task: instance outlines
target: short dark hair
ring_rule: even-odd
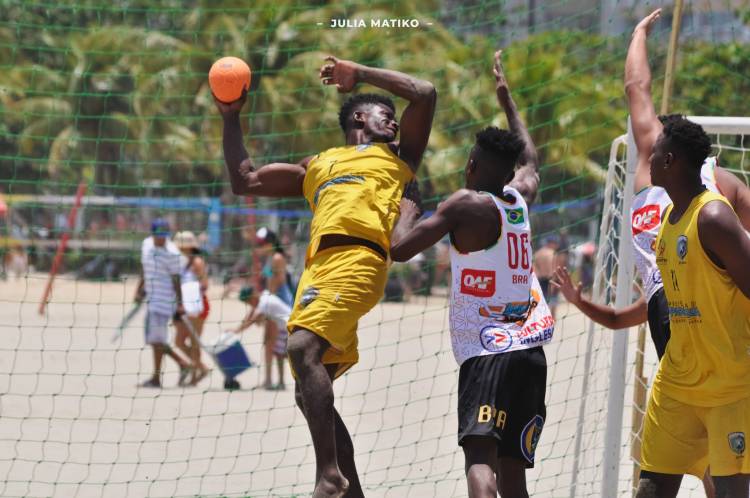
[[[392,99],[384,95],[368,93],[354,95],[347,99],[342,105],[339,112],[339,122],[340,126],[345,133],[348,129],[354,112],[358,110],[361,106],[378,104],[388,107],[395,114],[396,110]]]
[[[709,137],[700,125],[689,120],[683,116],[676,117],[672,116],[668,116],[664,122],[663,135],[670,145],[675,147],[676,150],[690,166],[699,169],[711,152],[711,142]]]
[[[483,152],[491,155],[507,165],[511,165],[514,167],[525,146],[524,142],[519,135],[511,131],[501,129],[491,126],[479,131],[476,135],[476,144]]]

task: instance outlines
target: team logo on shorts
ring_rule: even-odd
[[[744,455],[745,449],[745,437],[744,432],[733,432],[728,434],[728,438],[730,449],[736,454],[740,456]]]
[[[524,457],[529,463],[533,463],[536,448],[543,428],[544,420],[540,415],[535,415],[524,428],[521,434],[521,451]]]
[[[688,251],[688,240],[686,236],[682,235],[677,238],[677,244],[676,248],[678,256],[681,261],[685,259]]]
[[[522,208],[512,209],[504,208],[509,223],[515,225],[524,223],[524,217]]]
[[[307,306],[311,303],[318,297],[320,293],[318,289],[312,286],[308,286],[303,292],[300,298],[300,306],[303,308]]]
[[[504,330],[494,325],[490,325],[483,328],[480,332],[480,340],[485,350],[495,353],[507,351],[511,346],[513,342],[510,334]]]

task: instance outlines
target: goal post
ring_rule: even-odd
[[[601,327],[591,324],[588,331],[583,382],[576,436],[574,461],[570,496],[578,496],[582,486],[594,489],[598,485],[602,497],[626,496],[637,486],[642,421],[646,406],[646,390],[658,366],[653,346],[644,346],[645,324],[638,337],[625,331],[615,331],[610,341],[601,336]],[[595,262],[594,300],[599,303],[613,305],[618,308],[629,305],[637,295],[634,291],[635,276],[629,215],[634,195],[634,180],[637,152],[629,125],[628,133],[616,138],[612,143],[604,196],[598,249]],[[688,116],[690,120],[700,124],[711,137],[713,152],[721,166],[748,183],[750,168],[750,117]],[[606,405],[606,421],[601,451],[597,454],[595,441],[599,435],[586,433],[584,429],[602,420],[596,418]],[[596,367],[606,355],[608,359],[608,386],[592,394],[591,386],[603,373]],[[627,408],[633,413],[630,420],[623,420]],[[687,491],[686,496],[700,496],[700,492]],[[631,475],[626,469],[632,464],[635,468]],[[633,446],[633,451],[628,450],[629,441]]]

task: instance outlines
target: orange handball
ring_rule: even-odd
[[[230,103],[239,99],[244,89],[249,91],[251,79],[251,71],[249,66],[242,60],[236,57],[222,57],[214,63],[211,68],[208,75],[210,88],[218,100],[225,103]]]

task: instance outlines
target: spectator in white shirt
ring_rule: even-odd
[[[164,219],[157,219],[152,222],[151,230],[152,235],[144,240],[141,249],[141,273],[135,297],[135,302],[147,301],[147,311],[145,321],[145,342],[153,347],[154,371],[151,378],[139,385],[143,387],[160,388],[162,359],[165,354],[175,360],[180,368],[180,384],[184,383],[191,370],[191,365],[173,350],[169,345],[168,323],[170,319],[179,320],[184,313],[182,302],[180,275],[180,252],[172,242],[168,240],[169,224]]]
[[[291,310],[288,304],[276,295],[271,293],[267,290],[260,292],[252,287],[244,287],[240,293],[240,300],[248,304],[251,308],[245,319],[234,332],[240,333],[251,325],[265,321],[264,353],[265,359],[265,379],[262,387],[268,390],[285,390],[284,373],[284,363],[287,353],[287,323]],[[274,385],[271,380],[273,358],[276,357],[279,377],[279,383]]]

